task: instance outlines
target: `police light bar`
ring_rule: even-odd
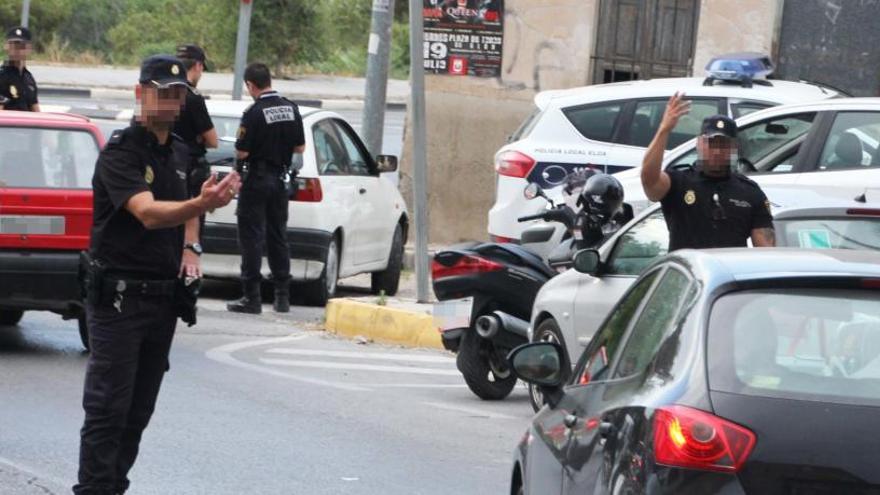
[[[735,53],[718,56],[712,59],[706,66],[707,76],[704,85],[711,86],[717,81],[741,84],[745,87],[750,87],[754,84],[772,85],[765,78],[774,72],[775,67],[768,56],[757,53]]]

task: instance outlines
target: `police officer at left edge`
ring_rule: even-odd
[[[39,112],[38,93],[36,81],[26,67],[26,61],[32,49],[32,35],[29,29],[25,27],[19,26],[8,30],[6,34],[5,50],[7,55],[7,59],[0,68],[0,103],[4,110],[14,110]]]
[[[234,171],[219,182],[214,175],[204,183],[197,197],[187,199],[188,149],[170,130],[181,110],[187,90],[184,66],[177,58],[163,55],[144,59],[136,92],[136,116],[131,126],[112,135],[97,161],[93,181],[94,203],[90,250],[86,259],[88,295],[86,309],[90,349],[83,394],[84,422],[81,432],[78,484],[72,488],[75,494],[123,494],[129,487],[128,473],[137,458],[141,436],[152,415],[162,379],[169,367],[168,358],[178,316],[193,324],[195,299],[190,292],[190,281],[201,276],[199,258],[191,250],[200,214],[227,205],[240,189],[240,178]]]

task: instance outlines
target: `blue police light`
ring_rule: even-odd
[[[719,56],[712,59],[706,66],[707,76],[704,85],[711,86],[716,81],[741,84],[745,87],[750,87],[754,84],[772,85],[765,78],[776,69],[768,56],[757,53],[734,53]]]

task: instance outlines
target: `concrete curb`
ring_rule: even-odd
[[[334,299],[327,303],[325,328],[330,332],[352,338],[362,336],[373,341],[410,347],[444,349],[440,335],[435,326],[433,317],[427,314],[371,304],[345,299]]]

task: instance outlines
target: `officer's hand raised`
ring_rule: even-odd
[[[209,211],[225,206],[233,199],[238,192],[241,186],[241,180],[238,172],[232,171],[222,180],[218,182],[216,174],[213,174],[203,183],[200,196],[204,208]]]
[[[684,93],[676,92],[669,100],[663,117],[660,125],[659,130],[666,132],[672,131],[678,123],[680,117],[688,113],[691,107],[691,102],[684,100]]]

